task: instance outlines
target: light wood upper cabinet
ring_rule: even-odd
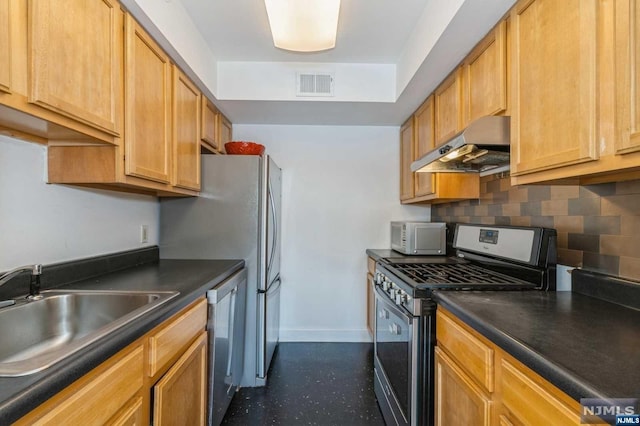
[[[413,160],[420,158],[435,147],[434,130],[434,96],[430,96],[414,114],[415,135],[414,150],[415,150]],[[415,173],[415,196],[418,197],[434,193],[435,180],[435,174],[431,173]]]
[[[435,124],[435,145],[437,146],[445,142],[461,130],[463,126],[462,89],[462,75],[461,68],[458,68],[446,78],[434,92]]]
[[[154,425],[161,426],[171,426],[190,425],[197,426],[204,425],[207,411],[206,402],[206,370],[207,364],[206,353],[207,333],[203,331],[200,336],[154,387],[154,404],[153,413]]]
[[[501,21],[473,50],[465,59],[462,64],[463,76],[463,101],[464,111],[463,118],[465,126],[474,120],[484,116],[498,115],[507,109],[507,66],[506,21]]]
[[[218,138],[217,123],[217,117],[218,113],[217,109],[209,99],[202,95],[202,101],[201,112],[202,116],[201,121],[201,138],[205,146],[216,152],[221,152],[221,145]]]
[[[49,0],[29,1],[28,33],[30,42],[28,74],[30,83],[29,102],[33,103],[115,135],[120,135],[122,96],[122,58],[123,54],[122,31],[122,13],[118,2],[111,0],[69,0],[62,3]],[[3,1],[0,9],[6,9],[7,1]],[[0,24],[1,32],[7,28]]]
[[[414,173],[411,172],[410,167],[414,157],[413,151],[414,143],[414,121],[413,116],[403,124],[400,130],[400,199],[401,201],[410,199],[414,197]]]
[[[0,92],[5,92],[9,93],[11,90],[11,38],[10,1],[2,1],[0,4],[0,58],[3,58],[0,62]]]
[[[223,114],[219,113],[217,115],[217,128],[218,134],[219,148],[221,152],[225,152],[224,144],[232,140],[232,124]]]
[[[598,0],[528,0],[519,2],[512,10],[511,16],[513,52],[512,59],[513,103],[511,125],[512,150],[511,155],[511,172],[513,176],[596,160],[599,156],[597,139],[598,119],[597,97],[598,93],[598,63],[596,53],[598,42]]]
[[[125,172],[129,175],[170,184],[171,162],[171,66],[169,57],[131,16],[126,15],[125,36],[126,40],[125,63],[127,72],[125,77],[125,135],[126,139]]]
[[[174,180],[173,185],[187,189],[200,190],[200,146],[201,94],[197,87],[174,65],[173,70],[173,148]]]
[[[615,56],[616,66],[616,125],[617,129],[615,149],[615,154],[624,154],[640,151],[640,4],[635,0],[616,0],[615,5],[616,14],[615,19],[616,36]]]

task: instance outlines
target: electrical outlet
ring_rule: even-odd
[[[140,228],[140,243],[148,243],[148,225],[141,225]]]

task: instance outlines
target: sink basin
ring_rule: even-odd
[[[42,292],[43,299],[29,302],[21,302],[17,305],[0,309],[0,376],[19,376],[31,374],[43,370],[71,354],[81,349],[175,297],[179,292],[168,292],[52,290]]]

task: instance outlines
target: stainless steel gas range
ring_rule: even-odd
[[[432,290],[542,290],[555,291],[556,247],[556,230],[540,228],[457,224],[452,244],[456,256],[448,257],[443,256],[418,258],[397,257],[381,259],[376,264],[375,285],[374,377],[376,395],[387,425],[433,425],[433,412],[435,325],[436,305],[432,298]]]

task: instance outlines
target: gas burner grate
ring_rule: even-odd
[[[458,264],[454,265],[442,264],[397,264],[392,267],[398,270],[418,284],[474,284],[479,285],[486,284],[490,285],[509,284],[517,280],[476,266],[472,264]]]

